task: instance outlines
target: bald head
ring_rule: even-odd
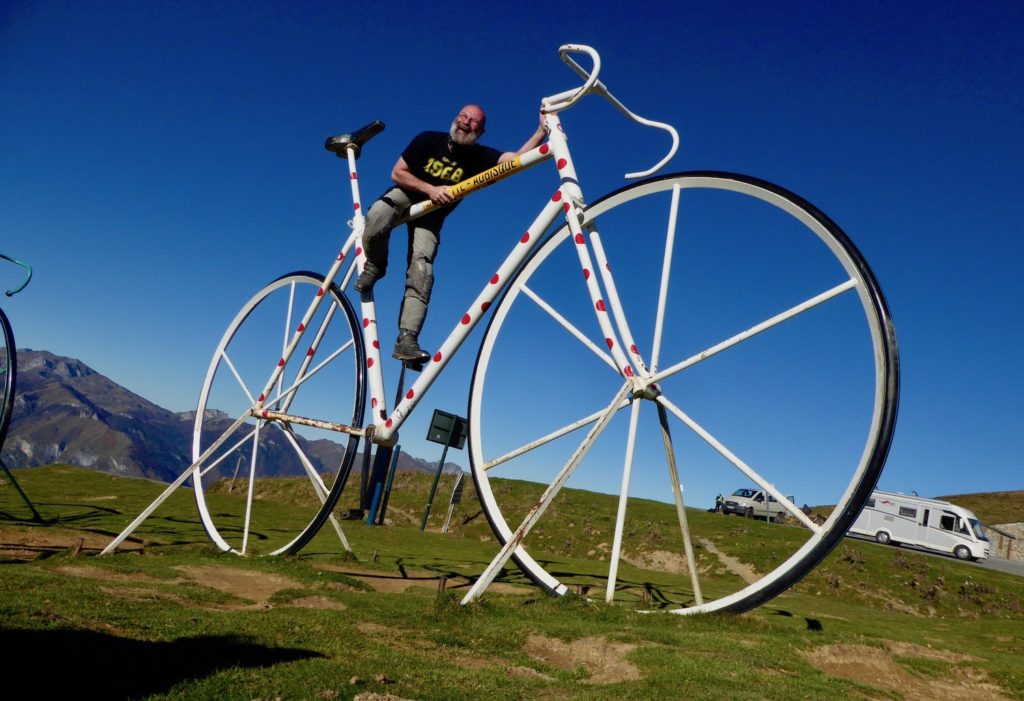
[[[463,107],[452,123],[450,130],[450,136],[455,143],[462,145],[474,144],[485,131],[486,114],[479,106],[470,104]]]

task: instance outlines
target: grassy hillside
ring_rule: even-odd
[[[207,543],[188,490],[177,491],[114,556],[94,555],[163,489],[161,484],[57,466],[15,473],[47,521],[36,525],[12,488],[0,485],[0,644],[6,652],[5,691],[19,695],[193,699],[510,699],[733,698],[1024,699],[1024,578],[862,541],[848,540],[793,590],[742,616],[682,617],[653,613],[670,598],[685,595],[686,580],[662,555],[678,548],[668,505],[644,501],[632,509],[621,595],[611,607],[576,595],[553,600],[527,585],[509,568],[479,604],[461,608],[458,599],[495,553],[495,543],[469,487],[446,535],[439,533],[453,481],[444,478],[427,533],[418,530],[430,476],[402,475],[395,487],[387,528],[344,523],[358,559],[343,555],[337,537],[326,528],[298,558],[244,558],[216,553]],[[581,587],[600,583],[612,497],[572,491],[558,506],[571,529],[531,533],[531,549]],[[797,529],[690,510],[692,528],[756,571],[763,571]],[[502,500],[510,513],[524,511],[539,489],[536,485],[504,482]],[[706,548],[699,548],[698,565],[710,586],[733,577]],[[270,521],[293,508],[283,483],[278,498],[261,505]],[[237,495],[212,497],[211,508],[226,507]]]
[[[1024,490],[944,496],[938,498],[969,509],[975,513],[984,524],[1000,524],[1024,522]]]

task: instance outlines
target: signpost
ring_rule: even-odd
[[[441,533],[447,533],[449,528],[453,513],[456,505],[460,503],[464,486],[464,482],[465,472],[459,474],[450,499],[448,510],[443,528]]]
[[[444,466],[448,448],[453,447],[460,450],[464,447],[466,438],[465,433],[466,423],[465,419],[440,410],[435,409],[426,439],[430,441],[443,444],[444,446],[425,509],[421,525],[421,532],[425,529],[439,480]]]

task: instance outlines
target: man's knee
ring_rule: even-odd
[[[397,214],[390,204],[382,200],[378,200],[371,207],[366,216],[363,235],[364,241],[375,239],[385,232],[389,233],[393,226],[393,222],[396,218]]]
[[[420,257],[414,257],[409,266],[407,276],[407,289],[426,304],[429,301],[434,279],[432,263],[428,260]]]
[[[433,283],[433,268],[432,264],[429,260],[421,258],[414,258],[409,267],[409,276],[412,281],[418,282],[422,282],[429,286]]]

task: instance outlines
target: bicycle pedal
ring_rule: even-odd
[[[421,372],[426,364],[427,360],[402,360],[404,367],[412,371]]]

